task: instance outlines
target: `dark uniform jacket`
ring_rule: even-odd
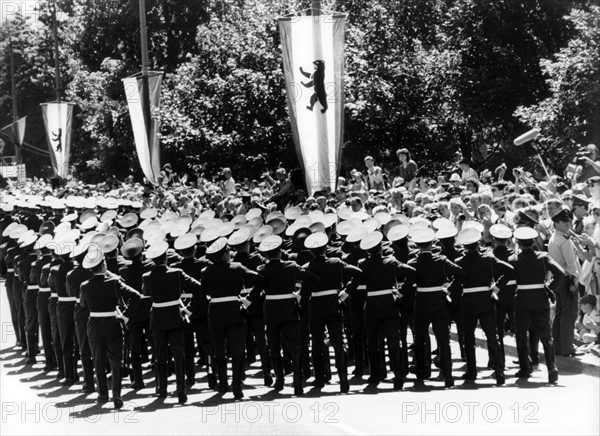
[[[296,292],[296,284],[305,281],[309,284],[319,281],[318,276],[306,270],[293,261],[284,261],[277,259],[269,261],[267,264],[259,266],[258,271],[265,279],[264,284],[265,297],[264,310],[264,319],[266,324],[289,322],[298,320],[298,314],[296,310],[296,298],[291,298],[272,300],[267,299],[271,295],[288,295]],[[255,286],[248,297],[252,304],[256,304],[260,299],[261,286]]]
[[[550,288],[554,290],[556,286],[563,278],[566,272],[545,252],[539,252],[529,249],[525,249],[517,254],[513,254],[509,259],[510,264],[514,267],[517,285],[517,289],[515,299],[515,311],[540,311],[549,309],[549,298],[544,286],[548,271],[552,273],[553,277]],[[540,285],[533,289],[518,289],[523,285]]]
[[[514,299],[516,291],[516,281],[514,278],[514,268],[513,271],[513,279],[509,280],[504,286],[499,286],[500,290],[497,295],[498,299],[497,304],[504,306],[510,306],[514,304]],[[496,258],[504,262],[509,262],[509,258],[515,253],[511,250],[510,250],[505,246],[498,246],[493,248],[492,253]],[[494,277],[496,281],[500,276],[495,272],[496,273]]]
[[[410,260],[408,265],[417,270],[416,289],[411,290],[416,293],[414,296],[414,313],[429,313],[447,309],[448,305],[445,292],[441,291],[433,292],[418,292],[419,287],[425,288],[440,287],[449,282],[452,277],[462,279],[464,274],[462,268],[452,262],[442,255],[437,255],[430,252],[420,252],[416,258]],[[405,291],[410,292],[407,287]]]
[[[69,297],[69,293],[67,291],[67,284],[66,279],[67,275],[75,266],[72,260],[66,260],[59,265],[52,267],[50,273],[53,278],[54,286],[55,291],[59,298],[62,297]],[[57,315],[65,317],[64,320],[68,317],[73,317],[73,310],[76,302],[60,302],[60,299],[57,306]]]
[[[82,265],[77,265],[73,270],[69,271],[66,277],[67,285],[67,293],[73,297],[80,298],[81,284],[90,279],[93,275],[88,269],[84,269]],[[80,302],[76,304],[74,309],[75,317],[81,316],[84,320],[88,314],[88,310],[81,306]]]
[[[377,291],[388,290],[396,288],[398,284],[404,282],[404,287],[411,288],[416,278],[416,274],[414,268],[400,262],[392,256],[383,257],[378,254],[374,254],[360,261],[358,266],[363,272],[364,283],[366,283],[367,293]],[[364,318],[387,318],[399,316],[398,308],[394,301],[393,295],[388,294],[377,296],[367,296],[364,311]]]
[[[358,268],[347,263],[337,258],[330,258],[323,256],[317,256],[304,267],[309,271],[315,273],[321,279],[312,286],[303,287],[303,298],[309,298],[309,319],[321,318],[329,316],[338,312],[338,293],[348,282],[354,278],[362,275],[362,271]],[[314,297],[314,293],[327,290],[334,290],[339,291],[335,294]]]
[[[165,265],[157,265],[149,272],[143,274],[143,285],[144,295],[150,295],[153,305],[156,303],[163,303],[180,300],[183,289],[190,290],[197,292],[201,284],[180,269],[172,268]],[[176,305],[167,307],[152,307],[150,319],[150,328],[157,331],[163,331],[184,328],[184,322],[180,310],[181,306]]]
[[[136,290],[141,294],[143,285],[143,274],[151,270],[153,264],[145,263],[141,262],[141,260],[135,260],[124,265],[119,268],[119,274],[126,284]],[[142,297],[135,310],[131,312],[130,322],[132,323],[149,320],[152,303],[151,297]]]
[[[187,309],[191,312],[190,319],[199,319],[208,316],[209,301],[206,295],[201,293],[198,288],[194,287],[193,289],[184,288],[184,293],[192,294],[191,302],[187,305]],[[202,270],[212,263],[205,258],[200,259],[192,258],[182,258],[181,261],[175,263],[172,267],[180,269],[191,277],[199,281],[201,280]]]
[[[253,253],[237,252],[235,255],[233,260],[240,263],[246,267],[253,271],[257,271],[259,266],[266,263],[266,259],[258,253]],[[261,292],[259,299],[255,304],[252,304],[247,308],[248,316],[263,316],[264,296],[264,292]],[[246,287],[247,292],[245,291],[242,292],[243,296],[247,297],[251,289]]]
[[[501,261],[492,256],[483,256],[477,251],[467,251],[464,256],[457,259],[456,264],[462,268],[465,275],[462,281],[462,309],[464,313],[483,313],[495,310],[495,303],[492,297],[492,289],[480,292],[465,293],[464,289],[483,287],[489,287],[494,281],[494,276],[498,277],[502,277],[497,285],[500,288],[504,287],[508,281],[514,279],[514,270],[511,265]]]
[[[211,300],[209,307],[208,318],[209,323],[213,325],[225,325],[243,323],[243,318],[240,309],[240,303],[237,299],[243,289],[257,286],[262,287],[264,280],[262,276],[239,263],[233,262],[218,261],[208,266],[202,271],[201,286],[201,294],[210,296]],[[235,297],[237,300],[225,302],[215,302],[215,298],[224,298],[227,297]]]
[[[124,316],[129,317],[140,300],[140,294],[132,288],[128,286],[115,275],[107,272],[103,274],[95,274],[81,285],[80,303],[83,308],[87,308],[91,312],[113,312],[119,304],[123,302],[127,307],[123,312]],[[122,334],[122,328],[119,319],[116,317],[90,317],[88,324],[88,338],[108,337]]]

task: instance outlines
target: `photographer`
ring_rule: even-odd
[[[582,166],[582,171],[578,181],[581,182],[585,182],[590,178],[596,176],[600,176],[600,160],[598,151],[598,147],[594,144],[589,144],[584,151],[577,153],[574,163]]]

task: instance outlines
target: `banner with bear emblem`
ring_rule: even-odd
[[[305,179],[309,195],[326,187],[335,190],[341,157],[343,138],[344,92],[343,88],[345,15],[334,13],[325,15],[283,17],[278,19],[282,45],[284,72],[287,92],[287,100],[294,142]]]
[[[63,178],[67,178],[69,171],[70,154],[71,144],[71,133],[74,104],[64,102],[40,103],[46,130],[46,136],[53,170],[55,175]]]

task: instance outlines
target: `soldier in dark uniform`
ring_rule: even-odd
[[[9,283],[13,283],[10,290],[12,304],[14,308],[14,316],[13,321],[16,325],[15,331],[18,344],[22,349],[26,349],[26,338],[24,316],[22,301],[22,282],[19,275],[18,268],[18,264],[21,259],[22,250],[18,245],[17,241],[27,230],[26,226],[22,225],[18,225],[11,230],[9,237],[15,245],[7,249],[5,260],[7,267],[7,290]]]
[[[463,270],[444,256],[432,254],[432,244],[436,233],[430,229],[417,229],[410,235],[420,252],[417,257],[409,261],[409,265],[416,269],[417,273],[416,283],[417,287],[414,299],[414,345],[417,380],[427,380],[431,375],[431,367],[426,364],[427,360],[425,355],[426,351],[427,336],[429,335],[429,325],[432,324],[439,351],[441,372],[447,388],[455,385],[452,375],[452,365],[450,347],[450,318],[446,290],[446,285],[450,277],[463,278]]]
[[[362,271],[367,290],[367,298],[364,309],[364,313],[370,369],[371,373],[369,380],[370,385],[377,386],[381,380],[380,367],[380,347],[379,336],[380,332],[386,340],[389,350],[392,368],[394,372],[394,390],[402,390],[405,377],[402,368],[403,359],[402,354],[407,351],[400,348],[399,319],[399,312],[394,300],[397,285],[403,281],[406,288],[411,288],[415,280],[415,272],[413,268],[401,263],[392,256],[382,257],[382,246],[383,234],[376,231],[363,236],[359,247],[370,254],[367,258],[360,261],[358,266]]]
[[[102,404],[108,402],[108,387],[106,373],[106,365],[107,359],[111,369],[113,402],[116,409],[120,409],[123,405],[121,394],[121,369],[123,357],[123,334],[121,322],[117,317],[121,317],[126,324],[129,316],[139,302],[140,294],[132,288],[128,286],[116,276],[108,273],[102,252],[96,245],[90,245],[81,265],[92,272],[93,276],[88,280],[82,283],[80,301],[82,308],[89,310],[90,317],[88,323],[87,333],[92,352],[98,385],[98,403]],[[126,307],[121,316],[117,307],[122,302]]]
[[[51,327],[52,345],[56,363],[58,367],[57,381],[65,377],[64,363],[60,338],[57,315],[58,295],[56,292],[55,275],[53,268],[63,263],[64,261],[60,254],[63,248],[58,242],[53,240],[48,243],[48,247],[53,253],[53,258],[50,263],[46,264],[42,269],[42,273],[40,281],[44,285],[44,281],[50,289],[50,295],[48,299],[48,315]]]
[[[7,227],[3,233],[5,237],[4,262],[6,266],[6,277],[5,284],[12,322],[16,338],[16,345],[20,346],[22,345],[18,320],[18,313],[14,298],[14,292],[13,288],[15,279],[14,268],[14,257],[18,252],[18,248],[16,244],[16,240],[10,237],[11,231],[19,224],[15,224],[15,226]],[[26,340],[23,337],[23,342]]]
[[[342,319],[338,302],[338,294],[353,277],[363,276],[361,270],[337,258],[327,258],[326,253],[326,247],[329,240],[325,233],[314,233],[305,239],[305,247],[312,250],[314,259],[304,266],[309,271],[314,273],[322,279],[312,287],[306,287],[303,291],[303,299],[310,299],[307,305],[309,310],[309,318],[312,343],[312,357],[315,374],[315,386],[319,388],[323,387],[325,383],[325,377],[323,363],[324,350],[325,328],[329,334],[329,338],[335,352],[335,360],[340,382],[340,391],[346,394],[349,390],[349,384],[347,376],[347,357],[344,343]]]
[[[75,357],[75,349],[76,345],[74,314],[75,305],[77,301],[76,297],[70,296],[67,290],[67,283],[66,279],[67,275],[75,266],[74,262],[70,258],[70,254],[77,244],[72,240],[64,240],[59,242],[60,247],[58,253],[63,258],[63,262],[59,265],[52,267],[50,272],[58,299],[56,309],[58,326],[60,337],[60,345],[64,362],[65,380],[63,384],[69,386],[78,381],[77,368]]]
[[[363,376],[364,372],[364,365],[366,356],[365,351],[365,332],[363,311],[367,296],[366,284],[360,284],[349,297],[348,300],[353,347],[355,368],[353,374],[359,378]],[[358,231],[354,230],[350,232],[346,237],[346,242],[352,245],[352,249],[347,255],[343,257],[344,262],[357,267],[360,261],[368,256],[366,252],[360,248],[360,242],[366,234],[366,229],[359,229]]]
[[[132,387],[136,391],[144,388],[145,384],[143,380],[142,363],[142,348],[147,346],[145,337],[150,335],[149,323],[151,304],[151,298],[148,296],[141,296],[141,300],[135,309],[132,310],[128,326],[128,332],[129,348],[131,356],[131,361],[133,382]],[[119,274],[126,284],[141,293],[142,291],[142,275],[152,269],[152,264],[142,262],[142,251],[144,247],[144,241],[134,237],[127,240],[124,244],[121,250],[123,255],[130,263],[121,266],[119,270]]]
[[[303,395],[303,391],[301,371],[299,318],[297,304],[298,297],[294,293],[296,289],[296,283],[300,281],[317,282],[319,277],[301,267],[293,261],[281,261],[282,252],[281,248],[282,238],[276,235],[272,235],[263,239],[258,250],[268,259],[268,263],[259,267],[257,272],[265,277],[265,300],[263,310],[269,349],[276,377],[274,389],[278,391],[282,390],[284,385],[284,374],[283,361],[281,353],[282,347],[291,355],[293,368],[294,388],[295,395]],[[259,286],[255,286],[247,299],[255,305],[261,299]]]
[[[492,256],[481,256],[478,245],[482,236],[478,229],[468,228],[461,231],[457,238],[458,242],[464,246],[465,252],[463,256],[456,260],[456,264],[462,268],[465,274],[462,284],[462,313],[465,331],[465,349],[467,370],[463,378],[467,380],[475,380],[477,376],[477,371],[475,347],[475,331],[478,321],[486,337],[488,350],[490,354],[495,372],[496,384],[501,385],[505,383],[504,371],[501,361],[500,349],[496,326],[496,317],[494,300],[491,294],[497,291],[513,278],[514,271],[510,265]],[[500,276],[497,283],[493,276]]]
[[[522,227],[515,230],[514,235],[519,244],[520,252],[513,254],[509,259],[510,264],[514,267],[517,285],[517,290],[514,303],[515,311],[515,333],[520,370],[515,375],[521,378],[528,378],[532,373],[531,363],[528,356],[528,344],[527,335],[530,325],[534,327],[543,346],[548,373],[549,383],[556,383],[558,379],[558,371],[555,364],[555,358],[550,319],[550,305],[545,280],[549,271],[553,277],[550,286],[551,290],[564,279],[565,272],[547,253],[535,251],[533,247],[538,235],[537,231],[529,227]]]
[[[27,353],[27,364],[35,364],[38,345],[38,339],[37,334],[38,330],[37,305],[38,285],[31,280],[32,270],[32,263],[37,260],[37,254],[32,250],[38,236],[34,233],[28,233],[20,239],[20,247],[23,251],[22,260],[18,263],[19,274],[22,279],[23,285],[23,303],[25,318]]]
[[[46,246],[52,239],[52,235],[46,234],[40,237],[35,244],[33,248],[40,251],[40,257],[32,263],[31,270],[31,283],[38,285],[38,290],[36,303],[37,317],[45,358],[45,364],[44,371],[50,371],[56,369],[56,362],[52,342],[52,336],[50,320],[48,310],[48,300],[50,296],[50,289],[47,283],[47,274],[43,276],[43,268],[51,262],[52,258],[49,251]]]
[[[252,335],[260,356],[264,382],[265,386],[271,386],[273,383],[271,372],[271,365],[265,332],[265,326],[263,314],[263,307],[264,299],[248,307],[247,312],[246,322],[248,334]],[[235,250],[233,261],[240,263],[247,268],[253,271],[257,271],[258,267],[266,262],[264,258],[257,253],[250,253],[250,232],[246,229],[240,229],[229,237],[228,241],[228,245]],[[247,297],[250,291],[250,287],[245,287],[241,292],[242,297]]]
[[[243,395],[242,388],[242,376],[244,365],[244,359],[245,327],[240,308],[240,294],[243,289],[263,285],[263,278],[257,273],[236,262],[231,262],[226,238],[220,238],[208,247],[206,254],[213,264],[206,267],[202,272],[202,294],[210,296],[210,302],[208,320],[210,332],[214,348],[219,383],[218,388],[219,392],[228,392],[227,378],[226,341],[232,358],[232,370],[233,374],[232,383],[233,392],[236,399],[241,399]]]
[[[190,322],[185,331],[185,362],[186,384],[192,387],[195,383],[195,345],[197,340],[199,348],[202,352],[206,362],[207,377],[209,388],[213,389],[217,388],[213,345],[210,336],[208,324],[208,307],[209,303],[206,296],[198,293],[194,294],[192,288],[189,292],[186,288],[182,298],[188,302],[188,308],[191,313],[189,317]],[[196,280],[200,282],[202,269],[212,264],[206,258],[196,259],[195,254],[197,239],[195,235],[190,233],[178,237],[174,243],[174,247],[183,259],[174,263],[173,267],[178,268]]]
[[[70,297],[76,297],[76,302],[73,311],[75,330],[79,348],[84,377],[83,382],[83,391],[91,393],[95,391],[94,380],[94,365],[90,346],[87,334],[87,328],[89,317],[89,310],[81,305],[80,300],[80,291],[82,283],[88,280],[92,277],[92,273],[87,269],[83,267],[82,263],[88,249],[89,243],[81,243],[76,246],[71,254],[71,258],[78,264],[66,275],[67,291]]]
[[[158,395],[162,398],[167,397],[168,359],[168,349],[170,348],[174,358],[178,400],[182,404],[187,402],[187,398],[185,382],[184,353],[185,348],[184,337],[184,319],[182,315],[183,304],[181,300],[182,290],[198,292],[200,283],[179,269],[167,267],[167,257],[168,243],[164,241],[154,242],[146,252],[146,258],[153,260],[155,265],[152,270],[143,275],[143,286],[144,294],[152,297],[152,308],[150,320],[150,326],[155,345],[156,364],[158,375]]]
[[[508,321],[509,326],[514,324],[514,302],[516,287],[516,279],[511,279],[503,286],[498,284],[499,290],[496,302],[496,322],[499,339],[501,359],[503,368],[505,369],[505,355],[504,344],[505,326]],[[507,246],[507,242],[512,236],[512,230],[503,224],[496,224],[490,227],[490,233],[493,239],[493,245],[492,254],[498,259],[504,262],[508,262],[510,257],[513,253]],[[499,275],[495,272],[494,280],[497,282]]]

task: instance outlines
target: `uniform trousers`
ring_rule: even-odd
[[[39,325],[41,338],[45,357],[45,370],[54,369],[56,366],[56,358],[53,346],[52,331],[51,320],[48,306],[49,304],[50,292],[38,292],[36,306],[38,314],[37,316]]]
[[[113,398],[121,398],[121,369],[123,354],[123,337],[121,334],[112,336],[98,337],[93,337],[93,332],[88,329],[89,342],[92,354],[98,387],[98,393],[102,396],[108,396],[107,371],[106,365],[108,360],[110,366],[112,377],[112,386]]]
[[[431,369],[430,365],[426,365],[427,360],[426,353],[429,336],[429,326],[431,323],[436,340],[439,352],[441,371],[444,378],[447,382],[452,380],[452,367],[450,347],[450,332],[449,328],[450,322],[450,315],[447,309],[439,310],[438,311],[414,314],[414,324],[415,332],[414,345],[417,379],[426,379],[430,377],[431,373]]]
[[[555,358],[554,347],[550,325],[550,312],[549,308],[544,308],[537,310],[519,310],[519,306],[515,305],[515,333],[520,369],[528,372],[532,371],[531,363],[528,352],[528,340],[527,333],[531,326],[538,335],[544,349],[546,363],[548,370],[555,370]]]

